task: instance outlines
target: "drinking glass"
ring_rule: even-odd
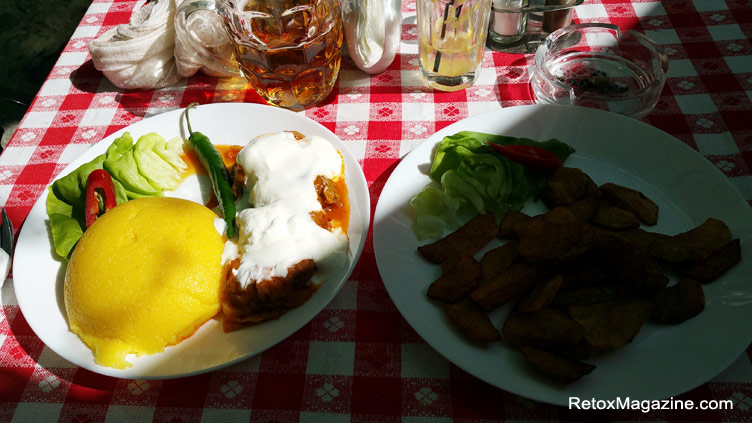
[[[229,75],[244,75],[259,95],[270,104],[297,111],[303,110],[324,100],[330,93],[336,81],[340,67],[343,33],[339,0],[186,0],[176,11],[175,19],[176,35],[198,52],[199,59],[209,68],[222,70]],[[234,55],[233,60],[225,60],[212,53],[199,43],[186,24],[191,13],[206,10],[217,13],[221,18],[232,43]]]
[[[445,91],[457,91],[473,85],[481,69],[485,42],[488,31],[488,23],[491,7],[491,0],[416,0],[416,7],[420,63],[420,73],[430,87]]]

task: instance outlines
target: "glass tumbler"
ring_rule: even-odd
[[[442,91],[456,91],[471,86],[475,81],[481,69],[491,7],[491,0],[416,0],[416,7],[420,63],[420,73],[429,86]]]

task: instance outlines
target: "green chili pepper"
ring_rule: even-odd
[[[212,185],[213,190],[223,214],[223,217],[227,224],[226,232],[228,237],[233,237],[235,230],[235,216],[236,212],[234,198],[229,173],[224,163],[220,154],[208,137],[201,133],[192,131],[188,115],[188,110],[199,103],[191,103],[186,107],[185,112],[187,126],[190,135],[189,142],[198,155],[201,163],[204,167],[209,175]]]

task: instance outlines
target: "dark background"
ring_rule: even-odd
[[[63,2],[48,0],[5,0],[0,10],[0,125],[3,129],[2,146],[4,147],[55,63],[91,3],[91,0],[68,0]]]

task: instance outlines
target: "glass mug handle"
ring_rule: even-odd
[[[202,11],[208,11],[220,15],[215,2],[211,0],[186,0],[180,5],[176,11],[174,20],[176,35],[181,43],[187,48],[192,49],[198,58],[198,61],[215,76],[235,77],[243,75],[237,62],[233,60],[228,60],[212,52],[204,46],[196,38],[193,33],[188,27],[188,22],[189,16],[195,12]]]

